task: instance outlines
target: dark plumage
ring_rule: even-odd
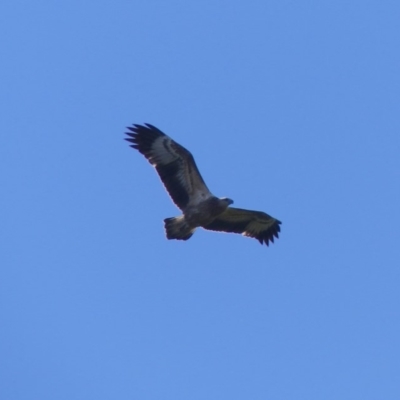
[[[229,207],[234,201],[226,198],[217,198],[210,192],[201,176],[191,153],[157,128],[149,124],[141,125],[136,124],[128,128],[126,140],[131,143],[131,147],[137,149],[156,169],[160,178],[175,204],[182,210],[183,215],[164,219],[167,238],[171,239],[186,240],[190,238],[197,227],[203,227],[204,229],[225,232],[238,233],[257,239],[261,244],[265,243],[268,247],[269,242],[274,242],[274,237],[278,238],[281,222],[263,212],[247,210]]]

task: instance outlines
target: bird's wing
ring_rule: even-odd
[[[141,125],[135,124],[131,127],[128,127],[128,138],[124,139],[131,143],[131,147],[137,149],[156,169],[164,185],[171,197],[174,203],[182,210],[190,203],[196,203],[206,199],[212,195],[201,176],[194,159],[191,153],[157,128],[149,124]]]
[[[202,227],[206,229],[223,232],[238,233],[257,239],[261,244],[265,243],[268,247],[269,242],[274,242],[274,237],[277,238],[280,231],[280,221],[263,212],[228,207],[226,211],[219,216],[211,223]]]

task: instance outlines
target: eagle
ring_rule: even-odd
[[[153,125],[146,123],[143,125],[137,124],[127,127],[126,138],[132,148],[137,149],[155,168],[161,180],[174,203],[182,211],[182,215],[164,219],[166,235],[167,239],[187,240],[191,237],[197,228],[201,227],[207,230],[241,234],[245,236],[257,239],[261,244],[265,243],[267,246],[277,238],[280,231],[280,221],[263,212],[230,207],[234,200],[227,198],[218,198],[211,193],[204,181],[196,165],[193,155],[186,149]]]

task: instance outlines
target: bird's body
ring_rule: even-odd
[[[167,239],[187,240],[192,236],[196,228],[201,227],[210,230],[238,233],[255,238],[259,241],[268,245],[270,241],[274,242],[274,237],[278,237],[281,222],[262,212],[233,208],[228,206],[234,202],[227,198],[219,198],[213,195],[207,187],[198,169],[191,153],[162,132],[150,124],[140,125],[134,125],[129,128],[127,141],[132,142],[131,146],[143,154],[156,169],[163,183],[175,204],[180,208],[183,214],[177,217],[168,218],[164,219]]]
[[[227,199],[220,199],[214,196],[211,196],[195,204],[189,205],[184,209],[182,217],[178,217],[168,218],[164,220],[166,225],[165,226],[168,239],[181,239],[186,240],[191,237],[197,227],[201,227],[205,228],[227,209],[230,203],[231,205],[233,200]]]
[[[183,213],[188,224],[194,227],[199,226],[203,227],[211,223],[218,216],[224,212],[229,205],[234,202],[229,199],[220,199],[214,196],[212,196],[193,205],[190,205],[183,210]]]

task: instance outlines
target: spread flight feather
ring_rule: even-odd
[[[274,237],[278,238],[281,222],[263,212],[228,207],[234,202],[227,198],[217,198],[210,191],[206,185],[196,165],[193,155],[186,149],[154,126],[149,124],[141,125],[135,124],[128,128],[126,140],[131,143],[131,147],[137,149],[156,169],[166,189],[174,202],[183,213],[181,216],[164,219],[167,239],[187,240],[191,237],[197,227],[215,231],[237,233],[257,239],[261,244],[269,245],[269,242],[274,242]]]

